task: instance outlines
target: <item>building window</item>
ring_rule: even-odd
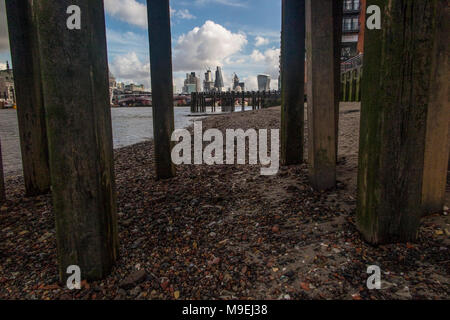
[[[358,31],[359,29],[359,18],[353,18],[352,21],[352,30],[354,30]]]
[[[352,10],[353,0],[345,0],[344,3],[344,8],[347,12],[348,11]]]
[[[360,0],[354,0],[353,3],[353,10],[360,10]]]
[[[345,18],[343,21],[343,30],[346,31],[350,31],[352,28],[352,20],[349,18]]]

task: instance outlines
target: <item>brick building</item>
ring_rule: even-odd
[[[342,60],[347,60],[363,52],[364,50],[363,42],[364,44],[364,32],[365,16],[366,0],[343,0],[343,17],[342,40]]]

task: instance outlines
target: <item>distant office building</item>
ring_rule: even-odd
[[[233,79],[233,89],[231,90],[236,91],[237,87],[239,87],[239,79],[236,73],[235,72]]]
[[[137,92],[141,92],[145,91],[145,88],[143,84],[138,85],[133,83],[131,84],[125,85],[124,90],[126,91]]]
[[[364,50],[363,46],[364,38],[365,10],[361,10],[366,7],[366,0],[344,0],[343,7],[342,43],[342,60],[347,60],[363,52]]]
[[[269,91],[270,89],[270,82],[271,80],[269,75],[258,75],[257,79],[258,83],[258,90],[261,91]]]
[[[186,78],[184,81],[183,93],[190,94],[193,92],[200,92],[201,90],[201,83],[199,78],[197,77],[195,72],[191,72],[191,73],[186,74]]]
[[[216,70],[216,77],[214,86],[215,90],[219,92],[223,91],[224,85],[223,77],[222,75],[222,71],[221,67],[218,66]]]
[[[245,91],[245,84],[244,82],[240,82],[239,78],[238,78],[237,74],[234,74],[233,81],[233,86],[232,91],[235,91],[240,92]]]
[[[212,73],[212,71],[211,70],[207,70],[206,74],[205,72],[204,88],[204,92],[210,92],[214,90],[214,86],[215,84],[213,80]]]
[[[113,74],[109,71],[109,88],[110,98],[110,102],[111,106],[113,104],[114,92],[117,88],[117,84],[116,79]]]

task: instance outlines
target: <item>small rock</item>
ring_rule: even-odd
[[[397,291],[395,294],[396,295],[404,299],[412,299],[412,296],[408,287],[407,286],[402,289]]]
[[[140,293],[141,293],[142,290],[140,286],[136,286],[135,288],[130,291],[130,295],[134,297],[135,296],[136,296]]]
[[[120,282],[119,286],[124,289],[130,289],[134,287],[138,284],[142,282],[146,279],[147,275],[145,271],[146,270],[140,270],[133,273],[126,278],[122,281]]]

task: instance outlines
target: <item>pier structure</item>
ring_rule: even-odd
[[[116,198],[111,127],[104,7],[101,0],[49,0],[45,1],[7,0],[7,11],[15,67],[25,89],[17,89],[18,110],[26,112],[33,121],[26,135],[21,134],[21,143],[25,148],[24,157],[31,161],[41,158],[47,136],[49,165],[58,250],[60,280],[65,280],[67,267],[74,264],[81,267],[83,279],[92,280],[105,278],[118,258],[118,243],[116,213]],[[449,10],[444,1],[428,1],[374,0],[367,4],[381,7],[381,29],[366,29],[364,73],[361,83],[362,104],[358,184],[357,225],[365,239],[373,244],[416,240],[421,216],[442,206],[449,152],[448,63],[448,42],[442,41],[448,28]],[[333,187],[335,174],[337,127],[336,97],[340,91],[337,79],[336,35],[340,33],[333,18],[336,8],[333,0],[282,0],[281,83],[281,160],[286,165],[297,165],[303,163],[304,93],[305,50],[308,46],[308,69],[312,79],[308,85],[309,98],[310,170],[311,185],[317,189]],[[170,156],[172,145],[169,138],[174,130],[170,16],[169,0],[147,0],[155,138],[156,178],[170,178],[176,174]],[[253,109],[263,108],[267,92],[229,93],[214,95],[200,93],[192,95],[192,111],[205,110],[208,99],[212,99],[213,108],[219,101],[234,111],[250,99]],[[67,8],[78,6],[82,11],[80,29],[67,27]],[[39,135],[38,142],[28,140],[30,134]],[[36,149],[32,143],[40,143],[42,148]],[[306,28],[310,31],[305,42]],[[19,62],[28,67],[20,69]]]
[[[212,112],[217,112],[219,106],[222,112],[228,112],[245,111],[246,106],[252,108],[252,110],[257,110],[271,106],[277,105],[277,101],[279,101],[281,97],[281,92],[273,90],[275,91],[257,91],[235,92],[195,92],[191,93],[191,113],[205,113],[209,110]]]

